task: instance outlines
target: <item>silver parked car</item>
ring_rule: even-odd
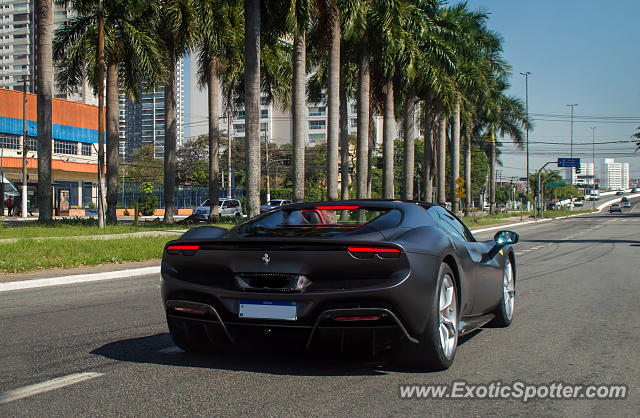
[[[238,217],[238,218],[243,216],[242,207],[240,201],[236,199],[220,198],[218,202],[219,212],[221,217]],[[198,215],[199,218],[204,219],[208,219],[210,210],[210,202],[208,198],[201,205],[196,207],[193,211],[193,215]]]

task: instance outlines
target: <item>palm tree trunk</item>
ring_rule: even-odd
[[[403,191],[403,200],[413,200],[414,171],[415,163],[414,127],[415,109],[415,104],[413,90],[410,88],[405,99],[405,104],[403,125],[404,141],[404,169],[403,178],[404,182]]]
[[[452,205],[452,212],[457,213],[460,208],[460,200],[456,196],[457,183],[456,182],[460,173],[460,95],[457,94],[456,98],[454,115],[451,140],[452,144],[451,151],[451,169],[452,169],[450,181]]]
[[[490,214],[493,215],[495,214],[495,199],[496,177],[496,149],[495,136],[492,130],[491,145],[490,170]]]
[[[52,46],[53,32],[53,0],[37,0],[37,57],[38,63],[36,71],[37,91],[38,161],[38,179],[37,188],[38,198],[39,220],[50,220],[52,216],[51,170],[52,166],[51,158],[52,146],[52,100],[53,78]]]
[[[176,172],[177,163],[176,158],[177,134],[176,123],[176,83],[175,79],[176,69],[176,53],[175,48],[172,42],[168,42],[168,74],[167,83],[164,88],[165,129],[164,148],[164,202],[165,206],[164,217],[164,222],[169,224],[174,223],[175,200]]]
[[[338,152],[339,130],[340,92],[340,29],[339,12],[336,7],[335,14],[333,17],[331,31],[331,38],[328,57],[328,74],[327,97],[328,105],[327,128],[327,200],[338,200]]]
[[[305,35],[303,29],[294,37],[293,54],[293,81],[292,104],[293,138],[292,137],[293,153],[292,161],[294,174],[293,190],[295,203],[304,201],[305,176],[305,160],[306,131],[305,127],[306,121],[306,107],[305,103],[306,93],[306,56]]]
[[[376,146],[376,137],[374,117],[374,105],[373,101],[370,101],[369,118],[368,135],[369,139],[368,146],[367,169],[367,193],[366,195],[368,199],[371,198],[372,183],[373,167],[373,156]]]
[[[246,131],[246,195],[247,213],[250,218],[259,214],[260,198],[260,148],[259,127],[260,103],[260,0],[245,0],[245,109]]]
[[[344,79],[345,75],[342,71],[340,82],[340,126],[341,168],[341,200],[349,200],[349,156],[349,137],[348,128],[349,124],[347,91]]]
[[[118,149],[119,151],[119,100],[118,77],[118,64],[112,62],[107,66],[106,87],[106,195],[107,211],[106,215],[108,223],[117,223],[116,209],[118,200],[118,182],[119,160]]]
[[[357,158],[356,162],[357,170],[357,180],[356,199],[365,199],[367,195],[367,187],[368,143],[369,112],[370,66],[370,58],[368,48],[365,41],[359,52],[358,63],[359,68],[358,77],[357,123],[358,127],[357,134]]]
[[[446,201],[446,196],[445,192],[446,184],[445,178],[446,162],[446,120],[444,116],[440,116],[439,121],[439,132],[438,155],[438,199],[437,203],[443,205]]]
[[[433,155],[434,157],[433,142],[433,131],[434,125],[433,114],[428,110],[425,101],[424,122],[424,131],[423,129],[424,137],[424,178],[425,202],[433,202],[433,174],[434,162]]]
[[[219,125],[220,106],[219,97],[219,84],[218,63],[216,57],[209,57],[207,85],[208,98],[209,142],[209,197],[210,203],[209,222],[215,222],[219,221],[218,203],[220,182],[219,177],[219,142],[220,138]]]
[[[394,177],[393,173],[394,167],[394,150],[395,128],[394,97],[393,82],[391,77],[387,77],[386,83],[383,88],[384,98],[383,133],[383,157],[384,161],[383,172],[383,199],[393,199],[395,194],[394,191]]]
[[[472,200],[471,189],[471,140],[470,136],[467,131],[465,134],[465,146],[464,150],[465,166],[465,177],[466,199],[466,208],[468,211],[471,207]]]

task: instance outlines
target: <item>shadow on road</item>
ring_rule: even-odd
[[[176,348],[168,352],[158,352],[165,349],[175,347],[168,332],[149,336],[121,340],[106,344],[90,353],[119,361],[183,367],[192,367],[261,373],[279,375],[306,376],[369,376],[384,375],[393,371],[412,373],[424,373],[424,370],[413,370],[397,367],[391,363],[388,350],[373,357],[362,352],[351,354],[342,353],[302,352],[290,349],[278,350],[273,347],[256,347],[244,350],[227,350],[219,352],[195,353],[187,353]],[[473,333],[460,339],[461,345],[478,333]]]

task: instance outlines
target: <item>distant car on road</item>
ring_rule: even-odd
[[[218,208],[220,217],[235,217],[239,218],[242,217],[242,207],[240,201],[236,199],[221,198],[218,202]],[[210,200],[206,199],[201,205],[194,208],[192,214],[197,216],[201,219],[208,219],[210,211]]]
[[[631,190],[631,193],[637,193],[638,191],[638,189],[634,188]]]
[[[275,209],[284,205],[291,204],[292,202],[291,200],[281,199],[273,199],[266,203],[268,204],[263,205],[259,208],[261,213],[269,211]]]
[[[617,192],[616,193],[617,196],[621,196],[624,195],[624,191],[620,190]]]
[[[629,201],[627,200],[628,201],[623,201],[622,203],[622,207],[625,208],[631,208],[631,205]]]
[[[619,203],[615,203],[610,206],[609,211],[611,213],[615,212],[622,213],[622,209],[620,204]]]
[[[584,201],[582,200],[575,200],[574,202],[574,206],[577,207],[583,207],[584,205]]]

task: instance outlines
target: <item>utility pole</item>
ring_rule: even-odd
[[[267,204],[270,200],[270,190],[269,169],[269,151],[268,147],[269,143],[268,132],[268,124],[269,123],[265,124],[265,143],[266,165],[266,202]]]
[[[571,107],[571,139],[570,152],[570,156],[572,159],[573,143],[573,121],[574,107],[579,105],[577,104],[567,104],[567,106]]]
[[[521,75],[525,76],[525,100],[526,122],[526,180],[526,191],[528,196],[530,192],[529,171],[529,124],[528,101],[528,76],[532,74],[531,72],[527,71],[528,72],[520,73]]]
[[[595,200],[596,195],[595,193],[596,181],[596,177],[595,156],[595,133],[596,127],[591,127],[590,129],[592,130],[593,146],[592,153],[593,151],[593,178],[592,176],[593,183],[592,194],[591,192],[593,210],[595,210]]]
[[[104,109],[104,17],[103,0],[99,0],[98,9],[98,21],[99,25],[98,42],[98,72],[97,76],[98,104],[98,224],[99,228],[104,228],[105,224],[103,198],[104,194],[103,185],[104,155],[104,121],[103,117]]]
[[[27,115],[27,78],[26,74],[23,78],[23,135],[22,170],[22,183],[21,198],[22,218],[27,218],[27,183],[28,179],[27,170],[27,152],[28,148]]]

